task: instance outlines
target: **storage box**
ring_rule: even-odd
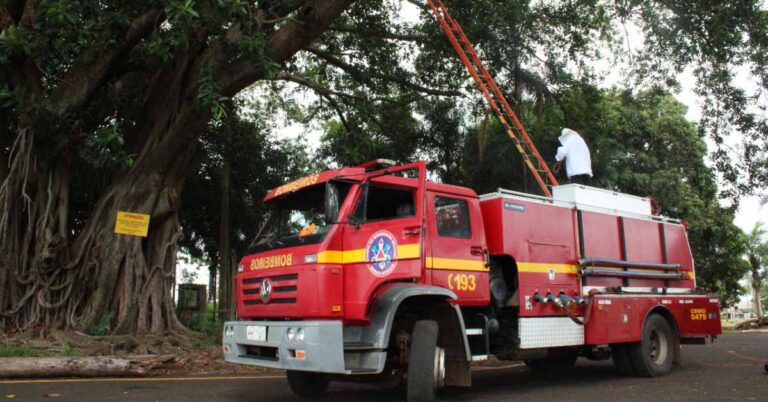
[[[634,214],[652,216],[651,202],[649,198],[644,198],[612,191],[575,184],[570,184],[553,187],[553,200],[574,203],[578,207],[585,209],[600,209],[606,212],[622,212]]]

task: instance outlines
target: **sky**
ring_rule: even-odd
[[[762,221],[768,225],[768,205],[761,205],[759,197],[746,197],[740,200],[740,206],[737,212],[734,223],[746,232],[751,231],[757,222]],[[687,70],[680,73],[678,79],[681,85],[681,91],[675,95],[677,99],[688,107],[687,120],[697,122],[701,115],[701,102],[695,91],[695,80],[691,71]],[[277,137],[306,142],[310,149],[317,149],[320,141],[321,132],[314,127],[306,127],[295,124],[278,126]],[[625,81],[624,68],[617,68],[613,61],[603,60],[595,63],[596,68],[603,71],[602,87],[610,87]],[[195,283],[208,284],[208,271],[206,267],[199,267],[195,265],[180,261],[177,267],[177,278],[181,278],[182,269],[197,270],[198,274]],[[413,23],[420,19],[419,10],[412,4],[402,1],[401,17],[404,21]],[[736,83],[751,94],[758,86],[744,70],[736,73]],[[628,45],[632,50],[638,50],[642,43],[642,36],[637,29],[629,25],[628,30],[629,34]],[[731,139],[737,142],[738,138]]]

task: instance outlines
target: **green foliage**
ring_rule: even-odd
[[[92,336],[104,336],[109,334],[111,329],[111,323],[114,316],[114,313],[110,311],[106,313],[100,318],[98,322],[85,322],[81,321],[80,325],[84,330],[85,333]]]
[[[225,112],[224,107],[224,103],[227,102],[228,98],[221,95],[220,89],[210,70],[204,70],[204,73],[199,82],[199,88],[197,98],[203,105],[210,107],[212,116],[216,119],[220,119],[224,117]]]
[[[67,357],[72,358],[83,357],[84,355],[85,354],[81,351],[73,348],[68,344],[64,346],[66,347],[58,354],[62,357]]]
[[[0,345],[0,358],[19,357],[36,357],[40,355],[39,351],[27,345],[18,346],[11,344],[4,345]]]
[[[745,250],[745,238],[733,223],[734,209],[719,206],[714,173],[705,165],[706,146],[700,133],[694,125],[685,120],[685,107],[665,91],[655,90],[635,94],[625,91],[602,91],[590,86],[580,86],[558,95],[559,102],[539,111],[538,116],[530,112],[532,105],[523,105],[523,110],[540,151],[547,161],[553,159],[560,130],[564,127],[575,129],[585,138],[592,151],[594,186],[653,198],[667,209],[674,207],[689,225],[689,238],[694,256],[699,287],[720,294],[725,304],[733,304],[740,291],[739,281],[749,269],[742,256]],[[477,126],[471,129],[466,141],[463,167],[466,177],[460,181],[482,192],[492,191],[499,187],[523,191],[536,190],[516,151],[499,124],[493,121],[488,124],[486,140],[478,141],[482,127]],[[560,181],[566,181],[567,177],[561,176]]]
[[[216,345],[221,343],[223,327],[223,322],[219,321],[216,316],[216,312],[213,308],[213,304],[209,304],[206,309],[205,313],[201,315],[195,315],[190,321],[188,325],[189,329],[200,333],[204,336],[203,340],[206,345]],[[197,347],[202,347],[202,344],[196,344]]]
[[[749,293],[754,294],[753,289],[757,289],[758,297],[762,300],[766,295],[763,289],[768,286],[766,279],[768,276],[768,230],[765,229],[763,222],[757,222],[751,231],[746,234],[746,245],[745,256],[750,268],[748,277],[749,285]],[[765,315],[765,309],[768,305],[764,304],[760,313]]]
[[[194,9],[195,5],[195,0],[171,0],[166,8],[166,12],[169,22],[173,23],[179,21],[189,22],[200,17],[200,14]]]
[[[180,244],[194,260],[215,262],[219,260],[219,231],[221,208],[223,168],[226,160],[230,170],[230,210],[231,244],[236,256],[242,256],[261,225],[267,207],[260,200],[271,189],[303,174],[308,163],[306,151],[301,144],[275,140],[271,135],[263,114],[246,115],[244,111],[229,103],[227,112],[219,119],[210,124],[196,156],[196,173],[188,178],[182,198],[185,208],[180,211],[180,219],[184,232]]]
[[[185,268],[182,270],[182,274],[181,283],[186,284],[191,284],[195,283],[198,277],[198,273],[197,269],[189,269]]]

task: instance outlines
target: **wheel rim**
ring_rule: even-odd
[[[664,333],[657,329],[653,329],[650,333],[649,340],[649,357],[655,364],[662,365],[666,361],[669,351],[669,343],[667,338]]]
[[[435,360],[435,373],[434,371],[435,379],[435,388],[441,388],[444,386],[445,370],[445,353],[444,349],[440,347],[436,347]]]

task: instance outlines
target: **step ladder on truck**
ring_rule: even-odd
[[[534,371],[564,373],[581,357],[594,360],[611,359],[621,374],[654,377],[670,373],[673,363],[681,361],[681,344],[701,344],[721,333],[719,298],[697,291],[694,265],[685,227],[680,221],[653,214],[650,199],[572,184],[560,187],[461,29],[440,0],[428,0],[431,9],[541,187],[544,197],[505,190],[479,196],[469,188],[428,181],[425,161],[399,165],[385,159],[311,175],[271,190],[263,200],[273,211],[239,265],[235,285],[238,320],[224,323],[222,349],[228,362],[286,370],[289,385],[297,395],[313,397],[324,392],[331,381],[354,381],[393,385],[405,382],[408,401],[433,401],[442,386],[471,386],[471,363],[491,358],[523,361]]]

